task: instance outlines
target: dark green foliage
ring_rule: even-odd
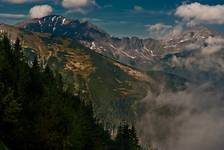
[[[137,137],[135,128],[134,126],[130,127],[127,123],[124,122],[119,126],[117,135],[115,140],[116,144],[116,147],[120,150],[139,150],[141,149],[139,145],[139,142]]]
[[[16,58],[21,58],[19,59],[23,58],[22,49],[22,47],[21,47],[19,38],[17,38],[15,42],[14,49],[14,53]]]
[[[122,131],[118,131],[118,136],[115,143],[110,137],[109,133],[104,130],[102,125],[98,124],[93,117],[92,104],[85,104],[79,97],[75,96],[67,91],[64,91],[62,79],[61,75],[57,72],[53,73],[47,65],[43,70],[36,56],[31,67],[29,67],[23,56],[22,50],[19,39],[17,39],[14,46],[10,46],[10,40],[5,36],[0,40],[0,147],[12,150],[126,150],[126,144],[130,150],[136,150],[139,148],[134,127],[130,129],[128,126],[122,126]],[[5,144],[1,144],[2,141]]]
[[[63,85],[61,77],[58,73],[54,76],[48,65],[45,69],[41,69],[37,58],[34,59],[32,67],[29,67],[23,58],[21,50],[22,50],[19,39],[17,39],[14,46],[11,46],[10,41],[5,35],[0,41],[0,139],[9,149],[14,150],[68,150],[72,149],[77,150],[100,150],[111,149],[113,142],[110,138],[110,134],[105,131],[101,125],[97,124],[93,117],[92,106],[87,106],[77,97],[63,90]]]
[[[0,150],[8,150],[8,149],[4,144],[4,142],[3,144],[0,140]]]

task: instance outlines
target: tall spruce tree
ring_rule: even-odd
[[[119,126],[117,135],[115,140],[116,142],[116,146],[122,150],[140,150],[140,145],[139,147],[138,139],[136,133],[135,127],[134,126],[130,127],[126,122],[124,122]]]

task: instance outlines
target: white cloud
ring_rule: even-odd
[[[211,37],[210,35],[210,37],[206,39],[206,43],[212,45],[224,45],[224,39],[221,37]]]
[[[165,29],[169,29],[173,27],[170,25],[166,25],[162,23],[156,23],[158,24],[150,25],[146,25],[146,28],[147,26],[149,30],[154,30],[159,31]]]
[[[141,6],[136,6],[138,5],[134,6],[133,10],[136,12],[140,12],[144,10]]]
[[[66,15],[75,13],[79,13],[84,15],[88,13],[88,10],[81,8],[78,8],[74,9],[70,9],[65,12]]]
[[[204,47],[202,50],[202,54],[208,55],[213,54],[219,51],[224,49],[224,39],[221,37],[210,37],[205,40],[207,41],[205,41],[208,46]]]
[[[1,0],[4,2],[16,4],[20,4],[28,2],[33,2],[40,1],[42,0]]]
[[[81,8],[92,5],[94,5],[97,3],[93,0],[63,0],[62,3],[63,7],[70,9],[76,9]]]
[[[164,35],[165,35],[171,31],[173,27],[172,25],[168,25],[161,23],[156,23],[158,24],[149,25],[145,25],[146,29],[149,33],[151,37],[155,38],[159,38],[159,39],[164,37]]]
[[[49,5],[39,5],[32,7],[30,10],[30,17],[33,18],[41,18],[46,16],[52,13],[53,12],[53,8]]]
[[[223,92],[218,88],[216,88],[206,80],[205,83],[193,85],[194,84],[186,84],[186,89],[179,91],[175,91],[171,92],[165,88],[161,85],[161,89],[158,89],[157,95],[149,91],[147,96],[142,101],[143,104],[147,111],[141,116],[136,125],[142,142],[152,144],[155,149],[178,150],[220,150],[223,148],[224,144],[222,141],[224,134],[223,132],[219,132],[224,128],[223,109],[222,100],[223,96]],[[162,113],[164,110],[168,110],[166,114]],[[163,83],[161,79],[160,84]]]
[[[181,17],[185,20],[190,22],[194,24],[200,23],[205,22],[203,23],[218,24],[224,24],[224,5],[217,5],[213,6],[209,5],[204,5],[197,2],[189,4],[184,4],[178,7],[176,11],[175,15]]]
[[[183,33],[184,29],[183,25],[182,24],[178,24],[174,26],[166,36],[166,38],[171,37],[175,37],[179,36]]]
[[[14,14],[4,13],[0,13],[0,18],[6,18],[10,19],[8,18],[13,19],[20,19],[25,18],[28,16],[24,14]]]
[[[11,3],[20,4],[26,2],[26,0],[2,0],[5,2]]]

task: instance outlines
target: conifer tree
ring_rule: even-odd
[[[10,41],[6,34],[4,34],[2,42],[2,49],[7,52],[9,52],[7,53],[11,52],[11,46]]]
[[[14,47],[15,58],[19,60],[19,59],[23,59],[22,48],[20,43],[20,39],[18,37],[15,42]]]
[[[39,72],[40,70],[40,68],[38,58],[39,57],[35,56],[32,64],[32,70],[36,71],[34,72]]]
[[[130,129],[130,126],[125,122],[124,122],[119,126],[117,135],[115,140],[116,142],[116,146],[122,150],[139,150],[140,148],[138,141],[138,140],[134,126],[133,125]]]

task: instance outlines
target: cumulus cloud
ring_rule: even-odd
[[[210,35],[210,37],[206,39],[206,43],[212,45],[224,45],[224,39],[223,38],[218,36],[212,37]]]
[[[178,24],[174,26],[167,35],[164,36],[164,38],[175,37],[181,35],[183,33],[184,29],[183,25],[179,24]]]
[[[224,49],[224,39],[221,37],[210,37],[208,38],[207,38],[205,42],[206,42],[207,46],[202,49],[202,54],[208,55],[213,54],[223,49]]]
[[[171,66],[174,66],[179,68],[185,73],[181,73],[181,76],[188,77],[198,82],[199,78],[204,78],[205,80],[209,79],[220,80],[217,78],[221,75],[219,74],[224,74],[224,37],[223,37],[219,35],[215,35],[217,36],[210,36],[205,39],[204,38],[204,42],[198,42],[187,45],[186,45],[184,49],[187,50],[194,51],[192,55],[189,56],[184,58],[180,57],[171,59],[171,62],[167,63]],[[200,72],[206,72],[208,73],[207,75],[203,76]],[[209,78],[208,75],[209,74],[212,74]],[[187,70],[188,74],[185,74]],[[218,75],[218,76],[213,75],[215,74]]]
[[[159,31],[165,29],[169,29],[173,27],[170,25],[166,25],[162,23],[156,23],[158,24],[150,25],[146,25],[146,28],[147,26],[149,30],[158,30]]]
[[[18,4],[20,4],[26,2],[28,0],[3,0],[3,2],[13,3]]]
[[[33,2],[42,1],[40,0],[1,0],[4,2],[15,4],[20,4],[28,2]]]
[[[175,13],[175,15],[181,17],[185,20],[190,22],[190,24],[196,24],[204,22],[204,23],[217,24],[224,24],[224,5],[217,5],[213,6],[209,5],[204,5],[197,2],[189,4],[184,4],[178,7]]]
[[[93,0],[63,0],[62,3],[63,7],[70,9],[76,9],[86,7],[92,5],[96,5],[96,2]]]
[[[14,14],[4,13],[0,13],[0,18],[4,18],[15,19],[22,19],[27,17],[27,15],[23,14]]]
[[[164,35],[165,35],[171,31],[173,27],[172,25],[168,25],[161,23],[156,23],[158,24],[149,25],[145,25],[146,30],[148,31],[150,36],[154,38],[158,38],[160,39],[164,37]]]
[[[78,8],[74,9],[70,9],[64,13],[66,14],[69,15],[67,14],[79,13],[84,15],[88,13],[88,10],[81,8]]]
[[[52,13],[53,12],[53,8],[49,5],[38,5],[36,6],[35,6],[31,8],[29,13],[31,18],[41,18],[46,16]]]
[[[144,9],[140,6],[135,5],[133,9],[135,12],[142,12]]]

